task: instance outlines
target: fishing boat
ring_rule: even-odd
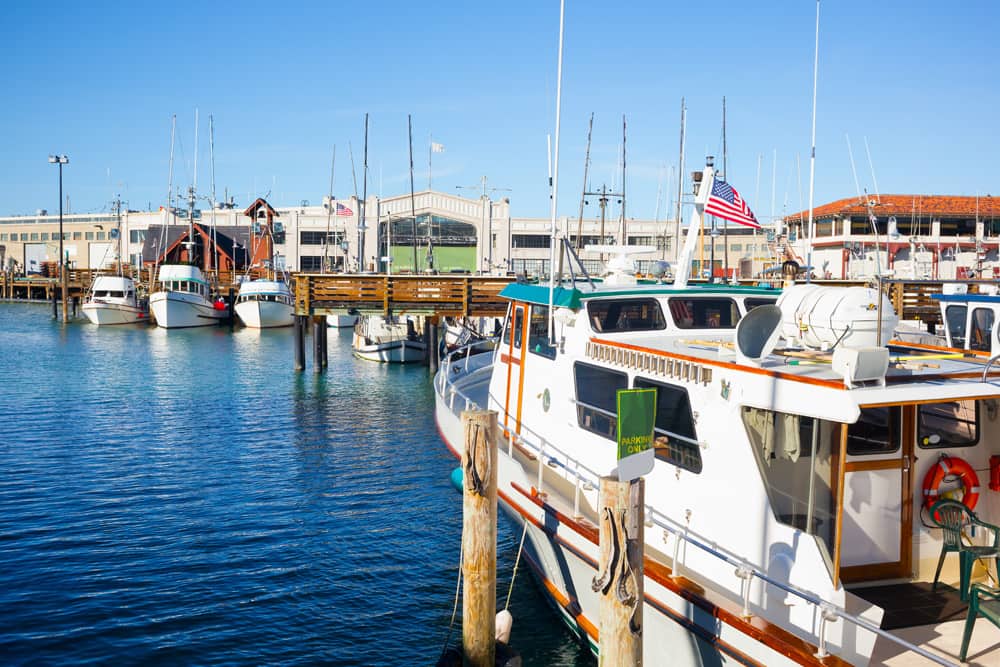
[[[116,200],[116,206],[118,225],[112,232],[118,241],[118,275],[99,275],[95,277],[82,305],[82,311],[90,322],[99,326],[129,324],[149,321],[148,303],[138,293],[135,282],[129,277],[124,276],[121,261],[121,202]]]
[[[89,321],[98,326],[129,324],[149,321],[149,314],[146,302],[139,297],[133,279],[123,276],[96,276],[82,307],[82,311]]]
[[[941,610],[959,608],[971,582],[984,579],[994,565],[987,556],[996,536],[984,525],[1000,523],[1000,369],[984,358],[889,344],[897,320],[889,300],[873,288],[796,285],[782,291],[687,283],[692,247],[715,175],[710,164],[703,172],[685,248],[674,284],[629,284],[627,272],[609,283],[511,284],[500,294],[510,302],[500,344],[491,354],[459,350],[445,358],[435,379],[436,421],[444,443],[457,458],[463,448],[462,410],[496,410],[501,434],[498,444],[498,495],[502,507],[525,530],[523,557],[567,626],[597,651],[601,599],[595,587],[600,559],[598,497],[601,477],[618,476],[618,390],[656,389],[653,461],[645,480],[642,623],[643,663],[657,665],[749,664],[768,665],[958,664],[965,621]],[[951,555],[935,502],[949,495],[977,513],[981,528],[966,533],[966,556]],[[999,664],[1000,631],[982,617],[972,623],[971,659],[978,664]],[[973,472],[990,470],[990,492]]]
[[[362,359],[387,363],[411,363],[420,362],[426,359],[427,346],[420,336],[414,320],[408,317],[392,316],[388,317],[374,316],[360,316],[354,330],[352,344],[354,355]]]
[[[241,283],[234,308],[237,315],[248,328],[273,328],[291,326],[294,320],[294,311],[293,298],[287,282],[280,280],[256,279]]]
[[[206,326],[217,324],[228,315],[225,301],[213,296],[213,291],[199,267],[191,264],[164,264],[159,267],[157,282],[158,289],[149,296],[150,309],[157,325],[164,328],[186,328]]]
[[[331,314],[326,316],[326,322],[328,327],[335,328],[344,328],[353,327],[357,324],[359,316],[357,314],[345,313],[339,314]]]

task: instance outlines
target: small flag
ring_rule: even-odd
[[[758,229],[761,227],[751,210],[736,190],[724,181],[714,180],[711,194],[705,206],[705,212],[721,218]]]
[[[353,216],[354,212],[350,208],[343,205],[344,204],[337,203],[335,209],[335,216]]]
[[[435,142],[431,142],[431,151],[434,153],[442,153],[446,150],[443,144]]]

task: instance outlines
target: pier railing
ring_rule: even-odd
[[[820,626],[816,629],[817,657],[821,659],[829,655],[826,637],[828,624],[839,619],[883,638],[934,663],[948,667],[959,667],[957,663],[948,660],[883,629],[878,625],[835,604],[825,600],[817,594],[773,578],[759,568],[734,554],[724,552],[709,539],[692,532],[689,526],[667,516],[648,504],[645,508],[646,520],[675,538],[671,566],[671,578],[677,578],[685,567],[680,556],[680,543],[685,543],[733,567],[742,603],[741,617],[749,619],[754,615],[750,607],[750,594],[754,577],[816,608]],[[600,473],[591,469],[570,454],[521,423],[522,433],[511,433],[505,438],[508,456],[513,458],[515,448],[529,452],[537,466],[536,490],[544,493],[544,476],[547,468],[566,471],[561,475],[575,485],[573,516],[580,516],[580,497],[582,493],[600,487]],[[470,368],[470,353],[475,354],[471,346],[453,351],[443,361],[434,386],[453,413],[473,409],[487,409],[455,386],[454,380],[469,373],[486,373],[489,365],[477,363]]]
[[[505,315],[507,302],[499,297],[500,293],[514,278],[483,276],[359,275],[341,274],[300,274],[294,275],[295,310],[297,315],[324,315],[341,313],[348,310],[371,314],[408,313],[420,313],[463,317],[500,316]]]

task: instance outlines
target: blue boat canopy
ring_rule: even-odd
[[[500,296],[513,301],[518,301],[547,306],[549,305],[550,287],[535,284],[511,283],[501,291]],[[574,288],[568,288],[557,286],[554,290],[552,302],[557,307],[564,307],[576,310],[580,308],[581,302],[581,292]]]

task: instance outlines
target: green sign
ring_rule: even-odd
[[[618,419],[617,438],[619,460],[652,449],[657,399],[655,387],[647,389],[617,390],[617,415]]]

